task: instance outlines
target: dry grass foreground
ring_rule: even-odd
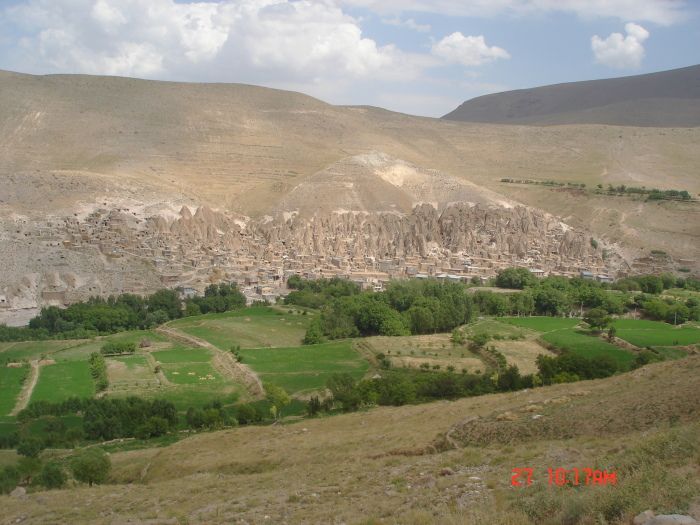
[[[137,523],[410,523],[560,523],[556,498],[576,498],[559,503],[564,512],[577,512],[575,505],[607,505],[606,512],[625,501],[629,512],[675,504],[686,508],[698,486],[700,452],[697,441],[700,400],[697,389],[700,358],[695,357],[657,364],[610,379],[566,384],[526,391],[396,408],[378,408],[364,412],[269,427],[248,427],[194,436],[165,448],[113,453],[113,484],[96,487],[32,493],[24,499],[1,497],[2,523]],[[651,471],[657,478],[649,500],[633,500],[638,485],[615,487],[585,487],[573,492],[544,485],[546,467],[601,467],[607,456],[650,458],[656,450],[681,451],[681,462],[673,472],[665,466]],[[512,467],[533,466],[540,483],[516,493],[509,485]],[[686,448],[663,445],[669,442],[695,448],[695,456],[685,457]],[[465,432],[469,419],[478,432]],[[642,482],[630,474],[630,484]],[[508,432],[511,423],[519,432]],[[678,428],[668,430],[669,421]]]

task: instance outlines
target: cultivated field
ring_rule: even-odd
[[[682,346],[700,343],[700,329],[693,327],[678,327],[662,322],[643,320],[620,319],[613,323],[617,331],[616,336],[638,347],[675,346]]]
[[[557,348],[570,351],[575,354],[588,358],[596,358],[604,356],[608,356],[614,359],[622,369],[627,369],[632,363],[635,357],[635,354],[586,333],[577,331],[573,329],[564,329],[545,333],[542,337],[543,340]]]
[[[0,416],[5,416],[9,414],[15,406],[17,398],[22,388],[22,384],[28,372],[29,366],[24,366],[20,368],[10,368],[0,367]]]
[[[349,373],[357,379],[361,378],[369,368],[368,362],[354,349],[351,341],[340,341],[315,345],[285,348],[269,348],[245,349],[240,352],[244,363],[248,365],[259,375],[263,382],[268,382],[280,386],[292,394],[306,394],[315,390],[324,389],[327,379],[334,373]]]
[[[395,337],[379,336],[364,338],[355,342],[355,346],[361,351],[366,349],[375,355],[384,354],[395,367],[418,368],[426,362],[430,367],[439,366],[443,371],[449,366],[454,366],[457,371],[465,369],[469,372],[485,371],[486,366],[479,356],[469,351],[466,347],[453,345],[449,334],[423,335]]]
[[[238,311],[191,317],[168,323],[174,328],[194,336],[205,340],[223,350],[228,350],[233,346],[244,348],[277,347],[288,347],[301,345],[309,322],[314,317],[313,312],[303,316],[300,311],[293,307],[288,310],[265,307],[259,307]]]
[[[31,401],[45,401],[58,402],[71,397],[92,397],[95,392],[94,385],[87,361],[64,361],[40,367],[39,378],[31,397]]]

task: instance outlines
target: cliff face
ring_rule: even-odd
[[[345,211],[321,212],[307,217],[291,211],[253,219],[200,207],[193,212],[185,205],[176,216],[153,215],[142,219],[123,209],[98,209],[82,220],[70,217],[44,224],[26,224],[16,233],[11,246],[27,252],[27,263],[2,274],[0,292],[7,296],[10,307],[25,308],[77,300],[91,295],[128,292],[145,293],[163,286],[187,285],[201,287],[215,280],[228,279],[242,281],[254,274],[278,281],[287,272],[315,275],[353,275],[371,273],[399,278],[422,272],[434,275],[457,268],[464,275],[490,276],[504,266],[521,265],[556,273],[574,272],[583,269],[605,272],[619,270],[620,259],[604,259],[602,249],[593,249],[586,232],[574,230],[546,213],[521,206],[505,207],[461,202],[446,205],[440,210],[429,204],[418,204],[410,213]],[[38,252],[45,255],[33,261],[30,256]]]

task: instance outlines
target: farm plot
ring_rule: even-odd
[[[90,354],[94,352],[99,352],[105,343],[109,341],[122,342],[132,342],[138,345],[141,341],[146,340],[150,341],[155,347],[170,346],[168,340],[160,334],[150,331],[129,331],[108,336],[96,338],[92,340],[82,342],[70,346],[53,354],[53,357],[57,360],[65,361],[80,360],[87,360]]]
[[[484,371],[487,367],[480,358],[463,346],[456,346],[452,342],[449,334],[432,334],[430,335],[404,336],[399,337],[377,336],[359,339],[355,344],[358,349],[369,349],[374,355],[383,354],[391,361],[393,366],[408,368],[420,368],[424,363],[431,367],[438,366],[442,369],[452,366],[460,372],[463,368],[469,372]]]
[[[37,384],[32,393],[31,401],[43,401],[59,402],[71,397],[78,397],[85,398],[94,396],[94,385],[87,361],[65,361],[49,365],[41,366]]]
[[[539,355],[553,356],[553,353],[545,348],[534,340],[529,339],[520,341],[493,341],[489,342],[489,346],[494,346],[506,359],[507,365],[514,365],[518,367],[520,373],[525,374],[537,373],[539,370],[535,361]]]
[[[513,325],[541,332],[550,332],[554,330],[567,329],[573,328],[582,321],[578,319],[551,317],[504,317],[500,321]]]
[[[643,320],[623,319],[617,320],[613,323],[617,331],[616,336],[638,347],[673,346],[682,346],[700,343],[700,329],[693,327],[677,327],[663,322]]]
[[[357,379],[361,378],[369,368],[369,363],[354,350],[350,341],[341,341],[308,346],[284,348],[262,348],[241,350],[240,354],[243,358],[243,362],[251,367],[260,377],[263,382],[268,382],[282,387],[290,393],[295,394],[300,394],[325,388],[326,381],[333,373],[348,373]]]
[[[133,356],[113,357],[107,358],[107,370],[109,382],[109,392],[113,393],[121,391],[127,391],[132,394],[139,390],[158,388],[160,384],[155,375],[145,355],[131,355]]]
[[[51,358],[57,353],[67,348],[82,344],[82,340],[49,340],[45,341],[32,341],[8,343],[0,343],[0,363],[27,361],[34,359],[38,359],[44,356]]]
[[[196,385],[209,383],[210,384],[222,383],[222,378],[212,367],[209,363],[197,362],[199,363],[181,363],[164,365],[163,370],[167,378],[171,383],[179,385]]]
[[[28,374],[29,368],[27,365],[20,368],[0,368],[0,416],[5,416],[9,414],[16,404],[17,398],[21,391],[23,382]]]
[[[628,369],[632,363],[635,357],[633,353],[606,342],[594,336],[585,334],[572,329],[566,329],[564,330],[554,330],[543,335],[542,339],[557,348],[570,351],[575,354],[588,358],[597,358],[603,356],[608,356],[614,359],[621,369]]]
[[[301,345],[309,322],[313,318],[313,314],[303,315],[293,308],[291,312],[268,307],[260,307],[219,314],[210,314],[183,319],[170,323],[172,327],[194,336],[205,340],[223,350],[228,350],[233,346],[239,345],[243,348],[276,347],[288,347]]]

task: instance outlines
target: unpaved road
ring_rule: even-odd
[[[39,364],[38,360],[32,360],[30,363],[29,377],[26,378],[16,404],[10,415],[15,416],[28,405],[30,399],[33,391],[37,383],[39,375]]]
[[[243,384],[250,394],[253,399],[261,399],[265,397],[265,393],[262,383],[257,375],[247,366],[237,361],[231,354],[220,349],[207,341],[183,332],[167,325],[163,325],[155,329],[156,331],[176,340],[195,347],[205,348],[210,350],[215,354],[211,362],[217,370],[223,375]]]

